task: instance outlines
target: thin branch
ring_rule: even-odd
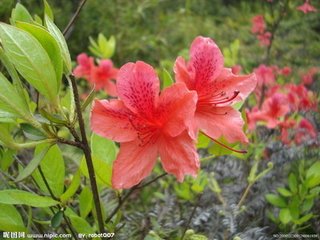
[[[82,0],[79,4],[76,11],[65,28],[63,31],[63,35],[66,36],[66,35],[69,31],[72,26],[75,22],[83,7],[87,0]]]
[[[167,175],[167,173],[164,173],[147,182],[143,184],[139,184],[131,188],[124,197],[120,198],[119,197],[119,202],[117,206],[112,212],[106,220],[105,223],[108,223],[120,209],[125,202],[132,194],[135,190],[144,188],[145,187],[151,184],[161,178]]]
[[[187,223],[186,224],[181,237],[181,240],[183,240],[186,233],[191,223],[193,217],[194,217],[196,210],[196,209],[198,206],[199,205],[202,194],[201,193],[198,197],[196,202],[194,206],[191,214],[189,218]]]
[[[91,187],[94,199],[95,206],[100,233],[104,233],[104,224],[101,209],[101,205],[96,180],[95,172],[91,155],[91,150],[87,140],[84,122],[82,114],[80,100],[78,91],[75,79],[72,77],[67,76],[67,78],[69,78],[72,85],[74,96],[76,111],[79,124],[82,142],[81,143],[83,152],[84,152],[85,157],[88,170]]]
[[[63,211],[63,217],[67,225],[70,230],[72,235],[74,238],[74,239],[78,240],[79,239],[76,232],[74,230],[70,221],[69,220],[69,219],[65,214]]]
[[[58,138],[57,141],[61,143],[77,147],[78,148],[83,149],[83,146],[81,142],[77,142],[68,140],[63,138]]]
[[[59,200],[53,193],[46,179],[42,170],[41,166],[39,164],[38,169],[40,174],[43,181],[44,181],[45,185],[51,196],[54,200]]]

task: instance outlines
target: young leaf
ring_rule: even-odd
[[[173,80],[169,72],[165,69],[163,69],[162,72],[162,88],[165,88],[173,84],[174,81]]]
[[[21,123],[20,126],[25,136],[31,140],[39,140],[46,139],[46,136],[38,129],[29,124],[25,123]]]
[[[80,171],[78,170],[74,175],[71,183],[67,190],[60,196],[60,200],[63,202],[65,202],[71,198],[76,192],[80,185]]]
[[[14,204],[12,205],[19,204],[26,205],[34,207],[48,207],[56,205],[59,203],[51,198],[37,195],[32,193],[20,190],[12,189],[8,189],[10,190],[1,190],[0,193],[0,203],[5,204]]]
[[[40,153],[34,156],[34,157],[27,166],[26,168],[21,171],[15,181],[18,182],[26,178],[31,175],[36,168],[37,168],[41,161],[45,156],[49,150],[51,146],[50,144],[50,146],[46,146]]]
[[[63,35],[59,29],[54,23],[48,16],[45,16],[45,24],[49,32],[54,36],[58,43],[60,47],[64,63],[65,69],[64,67],[64,72],[67,74],[71,73],[72,69],[71,63],[71,59],[67,44],[65,40]]]
[[[273,194],[267,194],[266,197],[267,201],[273,205],[278,207],[282,207],[281,208],[288,206],[287,205],[284,199],[281,197],[277,195]]]
[[[60,225],[62,221],[63,217],[63,213],[62,211],[59,211],[52,217],[51,222],[51,227],[54,228],[58,228]]]
[[[13,205],[4,204],[0,204],[0,230],[3,231],[26,231],[23,221],[20,214]]]
[[[85,219],[90,212],[92,208],[93,198],[92,192],[89,187],[84,187],[79,197],[79,202],[80,216]]]
[[[16,6],[12,11],[10,21],[10,23],[14,26],[16,21],[20,21],[32,23],[33,22],[33,18],[32,17],[26,8],[18,2],[16,5]]]
[[[312,188],[320,184],[320,161],[316,161],[307,171],[306,176],[308,180],[308,188]]]
[[[285,188],[278,188],[277,190],[282,196],[287,197],[292,196],[292,193],[290,191]]]
[[[60,88],[61,81],[62,77],[63,63],[61,55],[61,51],[59,46],[56,40],[45,28],[32,24],[21,22],[17,22],[16,25],[19,28],[24,30],[28,32],[39,41],[39,42],[46,51],[49,57],[54,68],[56,74],[56,78],[58,89]]]
[[[298,190],[298,185],[296,176],[292,173],[289,176],[288,181],[289,187],[292,193],[296,193]]]
[[[58,198],[62,194],[64,189],[64,185],[65,169],[64,162],[61,151],[57,145],[53,145],[50,149],[41,162],[40,166],[43,173],[54,195]],[[41,190],[46,193],[50,193],[49,192],[43,180],[42,179],[38,169],[36,169],[33,174],[34,177]],[[42,144],[37,146],[35,150],[35,154],[39,154],[47,145],[46,144]]]
[[[285,224],[289,223],[292,219],[292,217],[291,217],[289,209],[285,208],[283,209],[281,209],[279,213],[279,220],[284,224]]]
[[[58,91],[58,87],[56,79],[56,74],[50,59],[47,53],[40,43],[30,34],[27,32],[12,26],[0,22],[0,37],[4,49],[6,54],[10,60],[15,66],[19,73],[34,87],[42,94],[50,100],[54,100]]]
[[[43,0],[44,4],[45,15],[47,15],[53,22],[54,20],[54,15],[52,10],[50,6],[46,0]]]

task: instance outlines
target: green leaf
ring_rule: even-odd
[[[320,184],[320,161],[316,161],[307,171],[306,176],[307,179],[309,179],[307,184],[308,188],[312,188]]]
[[[308,214],[302,217],[296,221],[295,220],[296,224],[300,225],[310,220],[314,215],[311,213]]]
[[[17,27],[26,31],[36,38],[45,50],[50,58],[52,64],[54,68],[56,75],[56,79],[58,88],[59,90],[62,78],[63,63],[61,55],[61,51],[59,46],[56,40],[45,28],[32,24],[21,22],[17,22],[16,25]]]
[[[283,209],[281,209],[279,213],[279,220],[284,224],[285,224],[289,223],[292,219],[289,209],[285,208]]]
[[[4,49],[6,54],[10,60],[15,66],[19,73],[34,87],[42,94],[50,100],[54,100],[58,91],[58,87],[56,79],[56,74],[50,59],[47,53],[40,43],[35,39],[32,35],[25,31],[9,25],[0,22],[0,37]]]
[[[304,201],[302,205],[302,212],[306,212],[310,211],[313,206],[314,202],[314,199],[308,199]]]
[[[22,95],[18,94],[18,93],[12,84],[6,79],[2,73],[0,73],[0,108],[5,112],[11,113],[15,116],[25,118],[23,119],[31,117],[31,114],[25,100]]]
[[[296,176],[292,173],[289,176],[288,181],[289,187],[292,193],[297,193],[298,189],[298,185]]]
[[[20,126],[25,136],[31,140],[40,140],[48,138],[38,129],[29,124],[25,123],[21,123]]]
[[[0,155],[0,168],[4,171],[6,172],[11,165],[14,161],[14,156],[15,158],[16,151],[11,149],[7,149],[2,151],[2,155]],[[1,134],[3,133],[0,128]]]
[[[14,26],[16,21],[20,21],[32,23],[33,22],[33,18],[32,17],[28,11],[24,6],[19,3],[17,3],[15,7],[12,11],[10,21],[10,23]]]
[[[59,29],[54,23],[48,16],[45,16],[45,24],[49,32],[54,36],[58,43],[60,47],[64,63],[64,72],[67,74],[71,73],[72,70],[71,59],[67,44],[63,35]]]
[[[290,191],[285,188],[278,188],[277,190],[282,196],[287,197],[292,196],[292,193]]]
[[[58,211],[58,213],[57,211],[53,217],[52,216],[51,223],[51,227],[54,228],[58,228],[61,224],[63,217],[63,213],[62,211]]]
[[[80,179],[81,181],[80,175],[80,171],[78,170],[74,175],[72,179],[71,183],[67,190],[60,196],[60,200],[63,202],[65,202],[71,198],[76,192],[80,185]]]
[[[281,197],[277,195],[273,194],[267,194],[266,197],[267,201],[273,205],[278,207],[282,207],[281,208],[288,206],[287,205],[284,199]]]
[[[60,197],[64,190],[64,185],[65,169],[64,162],[61,151],[57,145],[53,145],[50,149],[41,162],[40,166],[43,173],[55,197]],[[46,193],[50,193],[49,192],[43,180],[42,179],[38,169],[36,169],[33,174],[33,176],[42,191]],[[43,149],[47,147],[47,144],[42,144],[37,146],[35,150],[35,154],[39,154]]]
[[[172,85],[174,81],[173,80],[169,72],[164,68],[162,71],[162,87],[163,89],[167,87]]]
[[[77,232],[88,234],[92,233],[96,233],[95,232],[94,230],[86,220],[80,217],[76,214],[69,208],[67,208],[65,212],[66,216],[69,217],[72,225]]]
[[[47,15],[53,22],[54,20],[54,15],[52,10],[50,6],[46,0],[43,0],[44,4],[45,15]]]
[[[34,207],[48,207],[53,206],[58,204],[60,203],[56,201],[51,198],[37,195],[32,193],[20,190],[11,189],[9,190],[4,190],[0,191],[0,203],[5,204],[14,204],[12,205],[19,204],[26,205]]]
[[[23,221],[20,214],[13,205],[4,204],[0,204],[0,230],[5,231],[26,231]]]
[[[38,154],[34,156],[34,157],[27,166],[27,167],[22,170],[19,174],[15,181],[18,182],[26,178],[32,174],[38,166],[49,150],[51,146],[47,146]]]
[[[117,153],[117,148],[114,142],[98,135],[94,134],[92,134],[91,139],[91,143],[92,155],[97,158],[104,161],[105,162],[110,165],[112,165]]]
[[[93,198],[92,192],[90,188],[88,187],[84,187],[79,197],[79,202],[80,216],[85,219],[90,212],[92,208]]]
[[[290,201],[288,205],[288,207],[290,211],[290,213],[293,219],[298,219],[300,215],[300,203],[301,205],[299,197],[296,195],[292,197],[291,197]]]

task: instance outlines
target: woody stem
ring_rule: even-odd
[[[77,87],[76,82],[74,77],[70,77],[70,82],[72,83],[72,87],[74,96],[75,104],[76,111],[79,124],[80,131],[81,137],[81,147],[84,153],[88,170],[91,187],[93,195],[94,201],[97,217],[99,228],[100,233],[104,233],[104,224],[101,209],[101,205],[99,195],[94,168],[92,159],[91,154],[91,150],[87,140],[84,122],[82,114],[81,107],[78,90]]]

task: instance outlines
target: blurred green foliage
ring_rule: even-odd
[[[101,31],[106,37],[115,36],[117,45],[114,61],[119,66],[128,61],[143,60],[155,66],[163,65],[164,60],[171,62],[188,47],[195,36],[202,35],[214,38],[221,48],[229,48],[231,43],[238,39],[239,45],[238,63],[244,67],[244,71],[249,71],[264,59],[265,49],[259,46],[258,42],[251,33],[251,18],[258,14],[264,14],[268,23],[279,17],[279,6],[274,4],[272,10],[269,1],[221,0],[208,1],[186,0],[171,1],[167,0],[135,0],[131,1],[119,0],[106,1],[102,0],[88,0],[81,14],[67,38],[73,58],[81,52],[88,52],[89,36],[96,38]],[[319,40],[320,20],[320,14],[305,14],[295,9],[300,2],[296,1],[289,1],[290,10],[281,22],[274,42],[270,64],[285,65],[302,68],[306,66],[316,65],[319,60],[320,52]],[[79,1],[47,0],[53,8],[56,23],[62,30],[66,25],[78,6]],[[16,1],[12,0],[2,0],[0,4],[0,20],[8,22],[10,11]],[[42,0],[20,0],[22,4],[34,14],[42,15]],[[313,4],[316,8],[320,9],[320,2],[314,0]]]

